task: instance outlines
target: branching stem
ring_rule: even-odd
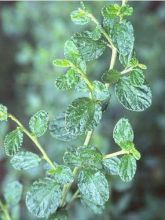
[[[0,208],[4,214],[5,218],[5,220],[12,220],[10,216],[6,205],[3,204],[1,200],[0,201]]]
[[[42,154],[44,160],[48,162],[47,163],[54,169],[56,169],[56,168],[55,164],[51,161],[49,157],[41,145],[38,141],[38,139],[26,129],[22,123],[14,116],[11,114],[9,114],[8,117],[18,125],[21,129],[32,141]]]

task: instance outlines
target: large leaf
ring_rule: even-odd
[[[38,111],[35,115],[34,114],[31,118],[29,122],[29,126],[31,131],[35,136],[39,137],[43,135],[46,131],[48,126],[48,113],[43,110]]]
[[[75,180],[74,179],[71,169],[69,167],[61,165],[60,165],[55,169],[53,169],[48,171],[48,175],[50,175],[50,177],[54,179],[54,180],[60,184],[64,184],[71,183]]]
[[[152,97],[151,90],[149,86],[145,84],[143,85],[133,86],[135,85],[131,84],[130,79],[127,77],[123,77],[115,86],[115,92],[117,97],[119,101],[126,109],[134,111],[143,111],[149,107],[151,105],[152,101]]]
[[[5,150],[7,156],[12,156],[17,153],[22,145],[23,141],[23,134],[20,128],[18,126],[18,128],[9,133],[5,136],[4,144]]]
[[[31,152],[25,151],[27,152],[21,151],[23,152],[19,152],[16,154],[14,156],[11,160],[12,161],[10,161],[13,167],[18,170],[27,170],[38,166],[41,160],[41,159],[38,155]]]
[[[112,158],[108,158],[103,160],[103,166],[105,170],[108,174],[114,175],[118,175],[119,174],[119,170],[120,160],[118,157],[114,157]]]
[[[88,31],[83,31],[85,32],[77,33],[72,38],[73,40],[80,52],[84,60],[89,61],[96,59],[102,55],[105,49],[105,47],[104,43],[100,40],[94,40],[96,39],[91,37],[94,36]]]
[[[119,168],[119,175],[121,179],[125,182],[131,181],[133,178],[135,174],[136,170],[136,161],[134,157],[130,155],[126,155],[122,157],[121,160]]]
[[[50,121],[49,126],[49,130],[51,135],[57,139],[59,140],[66,141],[70,141],[76,138],[77,136],[73,134],[70,133],[70,128],[66,129],[65,119],[65,115],[66,114],[62,113],[58,115],[54,120]]]
[[[70,133],[75,134],[82,134],[95,128],[99,123],[101,119],[102,115],[101,106],[92,100],[88,98],[79,98],[75,100],[74,100],[71,105],[69,105],[66,111],[66,127],[69,131]]]
[[[102,167],[102,155],[100,151],[96,148],[91,146],[90,147],[82,146],[81,147],[75,148],[71,148],[70,150],[66,151],[63,158],[65,163],[70,165],[73,166],[89,167],[98,168],[96,169],[101,169]]]
[[[41,218],[48,217],[48,216],[56,211],[60,203],[61,199],[61,193],[62,195],[61,189],[59,184],[55,182],[55,180],[48,178],[46,178],[42,180],[39,180],[33,183],[30,189],[27,193],[26,198],[26,204],[29,211],[30,212],[37,217]]]
[[[9,183],[5,186],[4,191],[4,196],[7,204],[10,205],[14,205],[18,204],[21,198],[22,192],[22,190],[23,188],[21,183],[17,181],[14,181]]]
[[[90,169],[84,169],[79,173],[78,180],[78,185],[81,195],[81,196],[84,201],[86,200],[95,205],[102,206],[104,206],[105,202],[109,199],[109,186],[107,181],[104,175],[99,171],[94,170]]]
[[[63,90],[67,90],[71,89],[75,87],[79,81],[79,76],[77,74],[74,69],[70,69],[65,73],[67,74],[63,74],[58,77],[55,81],[55,86],[59,89]]]
[[[134,133],[130,123],[129,123],[128,119],[122,118],[117,122],[117,123],[114,128],[113,132],[113,136],[115,143],[119,145],[122,149],[127,150],[129,150],[130,149],[132,145],[129,143],[132,143],[134,138]]]
[[[68,40],[65,42],[64,49],[64,54],[66,58],[72,62],[75,66],[80,68],[81,70],[85,72],[86,70],[86,64],[84,60],[83,60],[81,55],[77,47],[73,41],[72,40]]]
[[[7,116],[8,118],[7,111],[7,107],[1,104],[0,105],[0,121],[7,121]]]
[[[145,80],[145,77],[142,70],[140,69],[136,69],[132,71],[128,76],[128,78],[131,84],[135,86],[139,86],[144,84]]]

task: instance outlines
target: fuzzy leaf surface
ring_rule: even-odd
[[[7,121],[7,116],[8,118],[7,111],[7,107],[1,104],[0,105],[0,121]]]
[[[118,175],[119,174],[119,170],[120,160],[118,157],[114,157],[112,158],[108,158],[103,160],[103,166],[105,170],[108,174],[114,175]]]

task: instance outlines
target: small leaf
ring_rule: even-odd
[[[18,128],[9,133],[5,136],[4,144],[5,150],[7,156],[12,156],[17,153],[22,145],[23,141],[23,134],[19,127]]]
[[[132,85],[129,78],[127,77],[122,77],[119,82],[115,85],[115,92],[117,97],[119,101],[126,109],[134,111],[143,111],[149,107],[151,105],[152,101],[152,96],[150,87],[147,85],[146,84],[137,86]]]
[[[90,22],[90,20],[91,20],[86,11],[85,11],[80,8],[78,10],[74,10],[71,14],[71,20],[76,24],[80,25],[84,25]]]
[[[60,204],[61,198],[61,193],[62,195],[61,189],[59,184],[55,182],[55,180],[48,178],[46,178],[42,180],[39,180],[33,183],[30,189],[27,193],[26,198],[26,204],[29,211],[31,213],[37,217],[42,218],[46,218],[51,214],[55,212]]]
[[[101,119],[102,115],[101,106],[92,100],[84,97],[85,98],[79,98],[73,101],[71,105],[69,105],[66,111],[66,129],[72,134],[82,134],[95,128],[99,123]]]
[[[68,40],[65,42],[64,49],[64,54],[66,58],[67,59],[71,61],[75,66],[79,68],[83,71],[85,72],[86,70],[86,64],[84,60],[83,60],[81,55],[77,47],[73,41],[72,40]]]
[[[95,40],[95,36],[93,40],[92,36],[94,36],[88,31],[83,31],[85,32],[77,33],[72,37],[73,42],[74,42],[80,52],[82,56],[85,61],[90,61],[96,59],[102,55],[105,49],[105,47],[104,43],[100,40]]]
[[[8,183],[5,187],[4,192],[4,196],[7,204],[10,205],[14,205],[18,204],[21,199],[22,192],[23,188],[21,183],[17,181],[12,181],[14,182]]]
[[[96,148],[91,146],[90,147],[82,146],[77,148],[72,148],[65,152],[65,153],[63,158],[65,163],[72,166],[83,167],[85,168],[88,167],[92,168],[91,167],[99,169],[103,168],[102,167],[102,155],[100,151]]]
[[[104,175],[99,171],[94,170],[90,169],[85,169],[80,172],[78,178],[78,185],[81,195],[82,198],[85,202],[85,200],[89,201],[89,202],[99,206],[104,206],[105,202],[109,199],[109,186],[107,181]]]
[[[112,158],[108,158],[103,160],[103,166],[105,170],[108,174],[114,175],[118,175],[119,173],[120,159],[118,157],[114,157]]]
[[[103,101],[109,98],[110,96],[110,92],[108,87],[104,84],[99,81],[95,81],[93,82],[94,90],[94,95],[97,101],[98,100]]]
[[[65,119],[65,115],[66,114],[62,113],[58,115],[54,120],[50,121],[49,125],[49,129],[50,133],[52,136],[53,137],[59,140],[64,141],[70,141],[76,138],[77,136],[73,134],[70,133],[70,128],[66,129]]]
[[[122,16],[123,17],[127,16],[131,16],[133,13],[133,8],[128,5],[124,5],[123,7],[122,5],[120,12]]]
[[[25,151],[27,152],[22,152],[24,151],[20,152],[19,152],[16,154],[14,156],[11,160],[12,161],[10,161],[13,167],[18,170],[27,170],[38,166],[41,160],[41,158],[37,155],[31,152]]]
[[[7,107],[1,104],[0,105],[0,121],[7,121],[7,116],[8,118],[7,111]]]
[[[122,157],[121,160],[119,168],[119,176],[121,177],[122,181],[127,182],[131,181],[133,178],[135,174],[136,170],[136,161],[133,156],[129,155],[126,155]]]
[[[141,158],[141,154],[140,153],[136,148],[132,148],[130,152],[131,154],[132,152],[132,154],[136,160],[139,160]]]
[[[58,165],[56,169],[53,169],[48,171],[48,175],[51,175],[49,176],[57,182],[57,183],[62,184],[72,183],[74,180],[74,178],[72,172],[70,168],[62,165]]]
[[[70,69],[65,73],[67,74],[63,74],[58,77],[55,82],[55,86],[59,89],[64,90],[69,90],[75,87],[79,81],[79,77],[76,73],[74,69]]]
[[[134,133],[132,127],[129,122],[128,119],[122,118],[117,122],[117,123],[114,128],[113,132],[113,136],[115,143],[119,145],[122,149],[127,150],[129,150],[133,148],[132,144],[134,137]]]
[[[140,69],[135,69],[130,73],[129,73],[128,77],[127,75],[128,79],[132,85],[137,86],[143,85],[145,81],[145,77],[143,71]]]
[[[53,61],[53,64],[58,67],[70,67],[72,65],[70,61],[65,59],[57,59]]]
[[[113,70],[108,71],[103,74],[102,76],[102,80],[107,83],[112,84],[114,84],[118,82],[121,76],[120,72],[118,72],[118,71],[113,69]]]
[[[43,110],[38,111],[35,115],[34,114],[31,118],[29,122],[29,126],[31,131],[35,136],[39,137],[43,135],[46,131],[48,126],[48,113]]]

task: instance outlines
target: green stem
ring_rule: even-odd
[[[128,1],[129,0],[122,0],[122,6],[125,6]]]
[[[121,75],[124,75],[132,71],[134,69],[131,67],[127,69],[124,69],[122,72],[121,70]]]
[[[114,46],[112,49],[112,54],[110,64],[109,70],[113,69],[114,68],[117,56],[117,50]]]
[[[43,159],[47,161],[50,166],[54,169],[56,169],[56,167],[53,162],[52,162],[47,154],[41,145],[38,141],[38,139],[26,129],[23,125],[16,117],[11,114],[9,114],[8,117],[18,125],[22,130],[32,141],[42,154],[43,155]]]
[[[7,220],[12,220],[10,216],[8,211],[7,206],[4,205],[0,199],[0,207],[2,211],[3,212],[6,219]]]
[[[88,146],[89,143],[93,133],[93,131],[88,131],[87,134],[86,138],[84,142],[84,146]]]
[[[103,157],[103,159],[106,159],[114,157],[125,154],[129,154],[129,152],[125,150],[122,150],[117,152],[109,154],[108,154]]]

